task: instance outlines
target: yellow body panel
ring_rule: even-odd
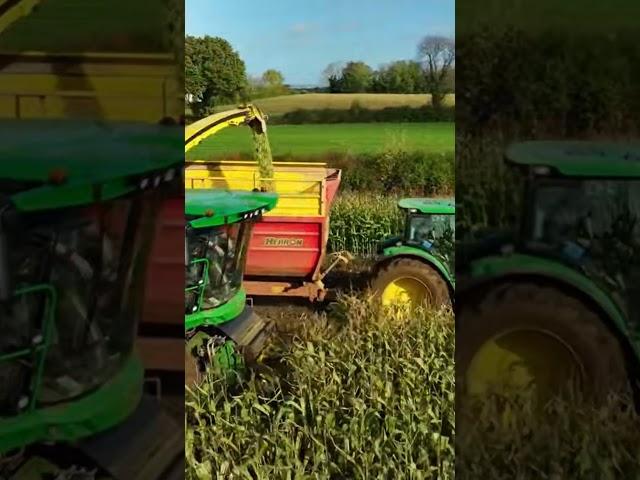
[[[63,54],[49,55],[37,52],[27,52],[14,55],[0,55],[0,118],[28,119],[33,118],[94,118],[109,121],[141,121],[155,123],[166,117],[178,118],[184,112],[184,100],[178,84],[178,76],[172,56],[155,54]]]
[[[326,197],[326,178],[331,172],[324,163],[298,162],[272,162],[273,178],[261,178],[259,164],[254,161],[189,161],[185,174],[185,189],[207,188],[248,191],[265,187],[278,194],[279,199],[276,207],[264,216],[309,217],[323,217],[327,214],[325,201]],[[244,125],[261,135],[266,134],[265,115],[254,105],[249,105],[211,115],[187,126],[185,130],[185,153],[210,136],[227,127]]]
[[[329,173],[325,163],[293,162],[273,162],[274,178],[265,180],[273,183],[274,190],[279,196],[277,207],[264,216],[324,216],[326,207],[324,201],[326,184],[325,179]],[[185,177],[185,188],[213,188],[233,190],[252,190],[259,187],[264,179],[260,179],[258,166],[255,162],[247,161],[205,161],[194,162],[187,167]]]

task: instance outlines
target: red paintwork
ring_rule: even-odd
[[[330,209],[336,195],[340,182],[340,171],[335,175],[327,178],[325,182],[324,197],[326,216],[302,217],[267,216],[255,225],[249,248],[245,277],[249,280],[258,276],[265,286],[262,294],[270,294],[269,284],[278,282],[285,278],[303,282],[310,282],[318,278],[327,247]],[[143,318],[143,323],[182,324],[184,317],[184,297],[182,289],[176,290],[176,285],[184,286],[184,196],[175,196],[165,200],[162,206],[152,249],[146,282]],[[264,245],[265,239],[269,237],[279,239],[301,239],[301,245],[285,246],[274,246]],[[296,295],[309,296],[306,288],[301,288]]]
[[[178,324],[183,323],[184,315],[184,297],[182,287],[184,283],[184,196],[176,196],[164,200],[156,227],[156,233],[153,244],[147,272],[143,318],[143,323]]]
[[[327,223],[327,217],[265,217],[255,225],[250,243],[245,276],[252,276],[258,275],[263,276],[310,278],[315,270],[326,247],[326,243],[322,241],[322,235]],[[287,246],[268,244],[268,239],[297,239],[299,244]]]
[[[338,169],[335,174],[325,179],[324,192],[325,216],[300,217],[282,216],[265,216],[255,226],[250,243],[245,274],[246,280],[255,280],[255,277],[271,277],[262,279],[268,283],[269,280],[276,282],[284,277],[296,279],[302,281],[313,281],[319,278],[322,263],[326,254],[329,230],[330,209],[334,200],[341,180],[340,172]],[[299,243],[292,245],[269,245],[267,238],[285,240],[295,240]]]

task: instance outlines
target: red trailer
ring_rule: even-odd
[[[322,300],[326,293],[322,279],[335,264],[346,259],[339,257],[325,269],[331,207],[340,184],[341,170],[327,167],[325,163],[295,162],[273,162],[274,175],[272,179],[260,179],[257,163],[248,161],[196,161],[187,163],[185,188],[216,188],[234,190],[252,190],[260,187],[265,181],[270,182],[279,199],[277,207],[263,216],[262,220],[256,225],[250,242],[244,280],[244,285],[248,295],[257,296],[286,296],[305,297],[311,300]]]
[[[184,319],[184,296],[176,294],[176,285],[183,285],[184,279],[184,192],[180,191],[168,194],[161,205],[147,274],[143,315],[140,335],[138,339],[138,347],[146,367],[151,370],[180,372],[183,368],[184,350],[183,327]]]

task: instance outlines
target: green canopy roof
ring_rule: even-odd
[[[531,141],[513,144],[507,149],[506,156],[507,160],[518,165],[548,167],[554,169],[562,175],[581,177],[640,177],[640,143],[624,143],[581,141]]]
[[[0,122],[0,181],[22,182],[32,185],[13,195],[12,199],[18,208],[32,210],[78,205],[94,201],[95,187],[101,186],[104,199],[121,196],[135,189],[130,179],[149,175],[161,175],[168,178],[169,170],[183,167],[182,139],[183,135],[183,126],[165,126],[141,124],[103,124],[78,121],[45,121],[35,120],[21,121],[9,120]],[[55,185],[50,182],[52,172],[63,173],[65,181]],[[177,177],[181,171],[175,170],[172,175]],[[149,182],[157,182],[154,176]]]
[[[255,217],[273,209],[277,203],[277,194],[271,193],[240,191],[233,191],[206,189],[190,189],[185,192],[185,215],[193,219],[188,223],[195,228],[205,228],[234,223]]]
[[[452,198],[403,198],[398,203],[399,209],[416,210],[424,214],[455,214],[455,200]]]

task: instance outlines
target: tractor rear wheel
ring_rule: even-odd
[[[571,385],[587,398],[602,402],[609,393],[629,393],[629,385],[623,352],[618,341],[603,322],[600,316],[577,298],[550,286],[524,283],[505,283],[481,294],[473,301],[459,302],[456,314],[456,385],[461,398],[496,392],[523,392],[528,390],[536,401],[543,403],[553,396],[566,393],[565,388]]]
[[[406,258],[398,258],[382,266],[378,271],[372,285],[373,290],[385,307],[394,304],[408,305],[414,308],[420,304],[435,308],[450,303],[449,289],[444,279],[435,269],[422,261]]]

